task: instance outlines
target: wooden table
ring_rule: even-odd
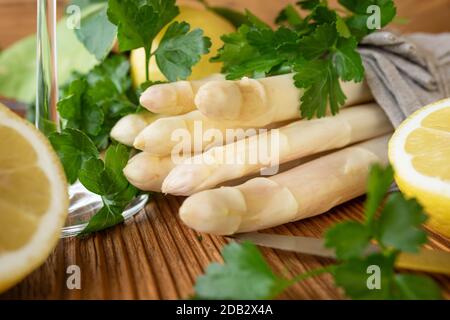
[[[85,239],[74,238],[62,240],[44,265],[8,292],[0,296],[0,299],[176,299],[189,297],[193,292],[193,285],[197,276],[203,273],[207,265],[213,261],[221,261],[220,248],[229,241],[226,238],[200,234],[184,226],[178,217],[177,211],[184,198],[157,195],[142,212],[123,224]],[[450,1],[446,0],[402,0],[398,2],[400,9],[400,16],[410,18],[411,23],[408,27],[400,26],[402,30],[450,31],[448,21],[450,17]],[[275,228],[267,231],[282,234],[321,237],[326,229],[333,224],[344,219],[361,219],[364,198],[362,197],[330,210],[327,214]],[[274,270],[278,273],[292,276],[328,264],[329,260],[310,256],[262,248],[262,252]],[[343,298],[342,292],[335,288],[332,279],[328,274],[294,285],[280,297],[290,299],[338,299]],[[210,1],[238,7],[247,6],[266,19],[271,19],[281,6],[288,1],[258,0],[236,1]],[[68,290],[66,284],[67,277],[66,270],[70,265],[78,265],[81,269],[81,290]],[[450,251],[450,241],[430,232],[430,240],[426,247]],[[30,0],[0,0],[1,13],[5,4],[10,13],[15,11],[14,7],[18,2],[31,9]],[[442,276],[435,276],[435,280],[441,284],[446,297],[450,297],[450,278]],[[11,43],[11,37],[5,36],[5,30],[1,25],[5,20],[0,18],[0,44]],[[26,29],[15,28],[12,33],[25,34]],[[425,15],[434,19],[424,19]]]

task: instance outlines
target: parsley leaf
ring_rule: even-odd
[[[155,55],[158,66],[167,79],[174,81],[181,79],[185,79],[190,75],[193,65],[200,61],[201,55],[208,53],[211,46],[211,42],[209,38],[203,36],[203,30],[197,29],[189,32],[190,26],[186,23],[175,22],[170,25],[165,33],[157,50],[152,53],[152,45],[153,41],[160,31],[179,14],[179,9],[175,4],[175,0],[145,0],[137,2],[132,0],[109,0],[108,15],[111,22],[118,26],[118,33],[119,47],[121,51],[125,51],[143,47],[145,51],[146,59],[146,81],[149,81],[149,61],[151,56]]]
[[[206,274],[198,278],[195,286],[196,296],[201,299],[269,299],[274,297],[289,285],[289,281],[278,277],[273,273],[256,247],[247,241],[241,244],[233,243],[223,248],[222,254],[225,262],[223,265],[216,263],[210,265],[207,269]]]
[[[362,255],[370,242],[371,235],[369,230],[363,225],[354,221],[347,221],[334,226],[327,231],[325,235],[325,246],[329,248],[335,248],[337,258],[343,260],[358,257]]]
[[[106,153],[105,162],[99,159],[93,158],[85,162],[80,172],[79,177],[80,181],[86,188],[92,192],[102,196],[102,200],[104,205],[89,222],[88,226],[83,230],[82,235],[105,229],[123,221],[122,213],[128,204],[137,194],[137,189],[129,184],[122,172],[128,161],[130,152],[124,145],[118,144],[109,147]]]
[[[191,74],[191,70],[194,65],[200,61],[201,55],[208,53],[211,46],[211,42],[209,38],[203,36],[203,32],[200,28],[189,32],[190,28],[189,24],[185,22],[175,22],[170,25],[163,37],[159,46],[155,53],[157,63],[160,69],[169,81],[176,81],[180,79],[185,79]]]
[[[400,193],[396,193],[389,196],[385,206],[381,213],[376,225],[377,239],[384,246],[394,248],[398,250],[410,252],[417,252],[420,246],[426,242],[427,238],[426,233],[419,227],[426,221],[426,217],[421,206],[413,199],[406,200]]]
[[[367,193],[367,198],[365,204],[365,210],[366,224],[370,225],[376,213],[378,208],[381,204],[393,181],[394,177],[394,173],[392,167],[388,166],[385,168],[377,164],[372,166],[370,171],[368,180]]]
[[[107,13],[110,21],[118,27],[118,32],[119,50],[126,51],[143,47],[145,51],[146,61],[146,80],[149,81],[149,59],[150,61],[153,40],[162,29],[179,14],[179,9],[175,4],[175,0],[144,0],[139,2],[132,0],[109,0]]]
[[[342,80],[346,81],[350,81],[361,82],[364,78],[364,68],[362,62],[361,55],[356,51],[357,45],[356,39],[352,38],[347,39],[341,37],[338,41],[336,46],[336,50],[333,57],[333,63],[338,75]]]
[[[319,6],[321,4],[321,0],[301,0],[296,3],[303,9],[306,10],[312,10]]]
[[[337,40],[337,33],[336,29],[333,25],[329,24],[325,24],[318,27],[314,32],[309,35],[303,37],[299,42],[299,49],[301,52],[301,56],[308,60],[315,59],[319,57],[325,53],[334,45]]]
[[[67,89],[67,96],[59,101],[57,105],[58,111],[63,121],[63,126],[66,128],[71,128],[78,129],[90,135],[94,136],[98,134],[104,119],[104,115],[102,110],[87,93],[88,84],[85,78],[81,78],[72,82]]]
[[[286,22],[289,26],[295,27],[302,24],[304,22],[302,18],[295,7],[293,5],[289,4],[288,6],[281,11],[278,15],[275,20],[275,23],[280,24],[282,24]]]
[[[57,153],[62,163],[69,183],[74,183],[78,178],[79,172],[85,162],[93,158],[97,158],[99,154],[97,149],[89,137],[80,130],[67,128],[60,133],[55,132],[49,135],[49,139],[53,147]]]
[[[395,299],[406,300],[437,300],[442,299],[442,295],[439,286],[431,279],[427,277],[418,275],[406,274],[399,274],[394,277],[395,288],[393,295]]]
[[[142,1],[128,0],[109,0],[107,13],[110,21],[118,27],[118,33],[119,47],[121,51],[126,51],[138,48],[143,47],[150,53],[152,41],[165,25],[174,19],[179,13],[179,9],[175,5],[175,0],[146,0]]]
[[[378,253],[367,257],[350,259],[338,265],[333,272],[336,285],[343,288],[347,296],[351,297],[353,299],[364,300],[368,299],[372,300],[391,299],[391,283],[394,273],[394,269],[395,255],[386,256]],[[380,276],[377,280],[374,276],[373,281],[381,280],[379,284],[373,282],[373,285],[377,285],[374,290],[369,289],[370,275],[368,272],[370,266],[375,266],[380,272]]]
[[[108,20],[107,13],[107,6],[106,2],[101,4],[86,8],[87,13],[83,14],[80,21],[80,28],[74,30],[75,33],[79,41],[84,44],[85,48],[91,53],[100,61],[104,59],[112,49],[117,33],[117,27]]]
[[[208,267],[206,274],[198,278],[195,286],[197,297],[207,299],[263,299],[272,298],[293,283],[330,271],[337,286],[341,287],[348,296],[354,299],[442,299],[440,289],[433,280],[425,276],[395,273],[395,263],[401,251],[413,251],[426,240],[426,233],[417,227],[425,221],[420,205],[413,200],[407,200],[400,194],[391,195],[379,218],[375,220],[376,207],[381,204],[383,195],[388,189],[393,179],[392,167],[383,168],[375,165],[369,174],[369,193],[366,206],[366,224],[350,221],[339,223],[328,230],[325,235],[325,243],[326,247],[335,249],[339,263],[325,268],[319,268],[297,276],[290,280],[280,278],[273,273],[255,246],[249,243],[239,244],[233,243],[223,248],[224,265],[213,264]],[[377,240],[380,245],[379,252],[368,254],[366,249],[372,240]]]
[[[327,114],[327,104],[329,103],[330,109],[333,115],[339,111],[339,107],[344,104],[346,98],[340,86],[338,76],[336,70],[334,69],[330,60],[324,60],[319,60],[303,61],[296,64],[295,69],[296,73],[294,79],[296,86],[300,88],[306,88],[301,98],[301,103],[300,108],[302,117],[310,119],[315,116],[322,117]]]
[[[68,85],[62,91],[64,98],[58,102],[58,108],[62,121],[63,128],[73,128],[78,129],[86,133],[99,149],[105,149],[109,143],[109,134],[112,128],[121,117],[127,114],[135,112],[137,107],[131,100],[129,93],[131,89],[131,82],[129,74],[129,63],[125,56],[118,55],[110,57],[94,68],[86,75],[79,75]]]
[[[124,220],[122,213],[123,210],[122,207],[110,206],[104,203],[103,207],[89,220],[88,224],[79,235],[81,237],[87,236],[89,234],[98,231],[104,230],[111,227],[123,222]]]
[[[371,4],[380,5],[383,17],[380,23],[383,27],[394,18],[396,11],[392,0],[365,0],[361,1],[345,0],[339,2],[350,12],[344,16],[339,15],[338,11],[329,9],[327,1],[313,0],[307,0],[296,3],[303,9],[310,12],[304,17],[290,4],[278,14],[276,22],[281,25],[278,29],[274,30],[247,11],[248,22],[240,27],[238,31],[222,37],[224,45],[211,61],[224,63],[222,72],[227,74],[227,79],[236,79],[245,76],[256,78],[260,76],[268,76],[291,72],[295,70],[296,85],[304,92],[300,105],[301,115],[307,118],[326,116],[328,106],[333,115],[337,113],[346,100],[339,81],[350,81],[361,82],[364,77],[364,69],[360,55],[356,50],[358,42],[363,36],[374,30],[368,30],[367,21],[373,19],[372,13],[368,14],[367,9]],[[312,66],[319,66],[318,70],[311,76],[300,68],[306,67],[308,71],[312,70]]]
[[[370,6],[375,6],[379,9],[380,27],[383,27],[393,20],[396,15],[396,9],[394,1],[390,0],[339,0],[339,3],[355,14],[346,18],[346,23],[354,36],[356,36],[358,40],[376,29],[369,30],[368,26],[368,22],[372,14],[377,12],[368,10]]]

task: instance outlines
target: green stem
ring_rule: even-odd
[[[145,64],[146,78],[147,83],[150,79],[149,78],[149,68],[151,56],[152,56],[151,51],[151,45],[147,47],[145,47],[145,56],[146,62]]]

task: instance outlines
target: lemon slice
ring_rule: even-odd
[[[57,242],[68,211],[68,199],[66,179],[61,165],[57,156],[46,138],[30,124],[10,111],[0,104],[0,292],[7,290],[44,262],[53,249]]]
[[[445,99],[437,102],[420,109],[403,122],[394,134],[389,143],[389,158],[396,172],[396,181],[401,191],[410,197],[416,198],[424,207],[426,212],[430,215],[429,224],[432,229],[450,238],[450,99]]]

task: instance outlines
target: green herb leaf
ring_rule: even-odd
[[[391,247],[402,251],[413,252],[417,252],[420,246],[426,242],[427,238],[425,231],[421,228],[421,224],[426,221],[426,217],[421,206],[416,200],[412,199],[406,200],[400,193],[396,193],[390,195],[382,212],[376,226],[377,234],[377,241],[387,247]]]
[[[311,16],[311,17],[319,26],[325,24],[334,25],[337,19],[337,13],[333,10],[329,9],[327,6],[322,5],[318,6],[312,11]]]
[[[111,178],[111,180],[116,187],[117,192],[122,191],[128,187],[128,181],[124,175],[123,170],[127,164],[129,159],[130,152],[127,147],[121,144],[117,144],[109,147],[106,153],[105,158],[105,168],[107,168]]]
[[[337,113],[339,109],[344,103],[346,98],[340,86],[339,79],[336,70],[334,69],[330,60],[310,60],[312,61],[300,62],[295,66],[296,73],[294,77],[295,83],[297,87],[306,89],[301,99],[300,110],[303,118],[311,119],[315,116],[322,117],[327,114],[328,104],[333,115]]]
[[[130,64],[126,56],[120,55],[114,55],[104,61],[89,72],[86,77],[88,82],[91,87],[90,91],[90,95],[98,101],[99,100],[103,101],[111,98],[111,96],[115,96],[126,93],[131,87],[131,81],[129,72],[130,68]]]
[[[106,195],[110,194],[114,192],[114,184],[102,160],[93,158],[85,162],[79,173],[79,179],[82,184],[90,191],[96,194],[101,195]]]
[[[186,79],[191,73],[192,67],[200,61],[202,55],[208,53],[211,46],[211,42],[209,38],[203,36],[203,32],[200,28],[189,32],[190,28],[189,24],[185,22],[173,22],[164,35],[158,48],[155,53],[157,63],[161,71],[169,81],[176,81],[182,79]]]
[[[204,299],[267,299],[272,298],[281,292],[289,283],[287,280],[280,278],[273,273],[256,247],[250,243],[246,242],[241,244],[233,243],[224,247],[222,254],[225,262],[223,265],[215,263],[208,267],[205,275],[198,277],[195,288],[197,298]]]
[[[296,8],[293,5],[289,4],[288,6],[281,11],[278,15],[275,20],[275,23],[280,24],[286,23],[291,26],[294,27],[303,24],[303,20]]]
[[[426,239],[426,234],[418,231],[418,225],[424,221],[420,208],[413,200],[406,200],[399,194],[390,198],[379,219],[363,224],[351,221],[340,223],[331,228],[325,235],[325,246],[336,249],[336,254],[341,264],[313,270],[287,281],[274,275],[255,247],[248,242],[243,245],[231,244],[223,250],[225,265],[213,264],[208,267],[206,275],[198,277],[196,287],[197,298],[216,299],[264,299],[273,297],[291,284],[330,271],[334,277],[336,285],[344,289],[346,295],[354,299],[441,299],[440,289],[432,279],[420,276],[395,274],[394,265],[402,249],[409,251],[423,243],[423,235]],[[384,169],[379,166],[375,166],[370,170],[367,212],[374,219],[375,205],[380,205],[383,197],[379,195],[379,190],[387,191],[392,179],[392,167]],[[376,239],[381,244],[379,252],[367,255],[366,249],[370,242]],[[399,211],[399,224],[394,218]],[[374,223],[379,229],[372,228]]]
[[[381,204],[385,196],[393,182],[394,176],[393,168],[390,165],[385,168],[377,164],[376,164],[371,167],[369,174],[368,183],[367,199],[365,203],[365,210],[366,224],[369,225],[371,224],[373,220],[378,208]]]
[[[347,296],[359,300],[373,300],[390,299],[392,294],[391,284],[394,274],[393,270],[395,259],[395,255],[386,256],[382,254],[373,254],[365,258],[351,259],[344,262],[336,267],[333,273],[336,285],[343,288]]]
[[[67,96],[58,102],[58,111],[60,115],[64,120],[64,127],[78,129],[90,135],[94,136],[98,134],[104,120],[104,114],[102,109],[88,96],[87,91],[88,85],[86,79],[81,78],[72,82],[67,89]]]
[[[408,274],[397,274],[394,278],[396,288],[394,294],[395,299],[406,300],[438,300],[442,299],[442,295],[439,287],[431,278],[424,276]]]
[[[85,162],[79,173],[80,182],[90,191],[101,196],[110,196],[122,191],[128,187],[128,182],[122,172],[123,168],[126,166],[129,156],[129,152],[125,146],[119,144],[119,145],[109,147],[106,153],[105,162],[100,159],[91,159]]]
[[[345,39],[347,38],[339,38],[336,46],[336,50],[334,54],[333,61],[336,70],[340,78],[345,81],[350,81],[361,82],[364,78],[364,68],[360,54],[356,51],[357,43],[354,38]]]
[[[90,191],[102,196],[103,208],[92,217],[87,226],[80,235],[84,236],[90,233],[105,229],[123,221],[122,214],[130,201],[134,199],[138,192],[136,188],[129,184],[124,175],[123,170],[128,161],[130,152],[124,145],[118,144],[109,147],[105,156],[105,161],[98,159],[91,159],[84,164],[80,172],[80,181]]]
[[[336,29],[340,37],[346,38],[350,38],[352,36],[351,33],[351,32],[346,23],[344,19],[338,15],[336,15]]]
[[[118,33],[119,47],[121,51],[126,51],[142,47],[146,48],[150,48],[153,40],[163,27],[173,20],[179,13],[179,9],[175,5],[175,0],[146,0],[142,1],[126,0],[109,0],[109,4],[107,13],[110,21],[118,27]]]
[[[329,248],[334,248],[336,253],[337,258],[342,260],[354,258],[362,256],[370,241],[371,237],[370,231],[366,226],[354,221],[348,221],[337,224],[328,230],[325,235],[325,246]]]
[[[309,35],[303,37],[299,42],[299,49],[301,53],[302,57],[308,60],[315,59],[321,56],[330,50],[331,47],[333,47],[337,40],[337,32],[335,26],[331,24],[326,24],[318,26],[316,30]]]
[[[367,9],[371,6],[376,6],[377,10],[379,9],[380,28],[385,26],[394,19],[396,12],[395,2],[391,0],[339,0],[339,3],[355,14],[346,18],[346,23],[350,29],[353,35],[359,39],[372,32],[376,31],[376,29],[368,29],[368,23],[369,19],[374,19],[373,14],[376,14],[376,11],[371,11]]]
[[[109,228],[121,223],[125,220],[122,215],[123,209],[122,207],[110,206],[104,204],[104,206],[89,220],[88,224],[79,235],[81,237],[87,236],[89,234]]]
[[[99,153],[96,147],[86,134],[79,130],[67,128],[60,133],[52,133],[49,137],[50,142],[57,153],[62,163],[69,183],[73,184],[78,178],[79,172],[86,161],[93,158],[97,158]]]
[[[64,97],[58,104],[58,108],[62,120],[63,128],[76,128],[81,130],[87,134],[99,149],[106,149],[109,143],[109,134],[112,128],[119,119],[125,115],[137,111],[137,106],[131,102],[128,96],[131,88],[131,82],[129,74],[129,63],[126,57],[120,55],[116,55],[106,59],[87,74],[76,77],[69,85],[65,86],[62,90]]]
[[[308,10],[312,10],[314,9],[321,4],[321,0],[301,0],[296,3],[303,9]]]
[[[83,15],[80,21],[80,28],[74,30],[77,37],[84,45],[87,50],[94,55],[100,61],[104,59],[108,55],[112,48],[117,34],[117,27],[108,20],[107,13],[107,3],[103,3],[92,8],[88,8],[89,12],[87,14]]]
[[[298,1],[298,6],[311,12],[303,18],[292,5],[285,8],[277,18],[277,22],[284,25],[275,31],[247,11],[248,23],[240,27],[238,31],[222,37],[225,45],[211,61],[223,63],[222,73],[227,73],[227,79],[236,79],[244,76],[253,77],[276,75],[295,71],[299,73],[296,77],[298,87],[303,89],[304,95],[302,99],[301,112],[302,116],[308,118],[325,116],[328,105],[332,114],[336,114],[345,102],[346,98],[340,86],[340,80],[360,82],[364,77],[364,70],[361,57],[356,49],[358,41],[372,30],[367,30],[367,20],[372,21],[374,17],[366,13],[368,6],[373,4],[381,6],[381,15],[386,14],[382,19],[382,27],[391,21],[395,15],[395,7],[392,0],[385,0],[341,1],[352,13],[344,17],[339,15],[337,10],[331,10],[326,1],[314,0]],[[298,66],[305,67],[310,71],[314,65],[321,68],[311,76],[301,70]],[[315,62],[320,59],[323,63]]]

